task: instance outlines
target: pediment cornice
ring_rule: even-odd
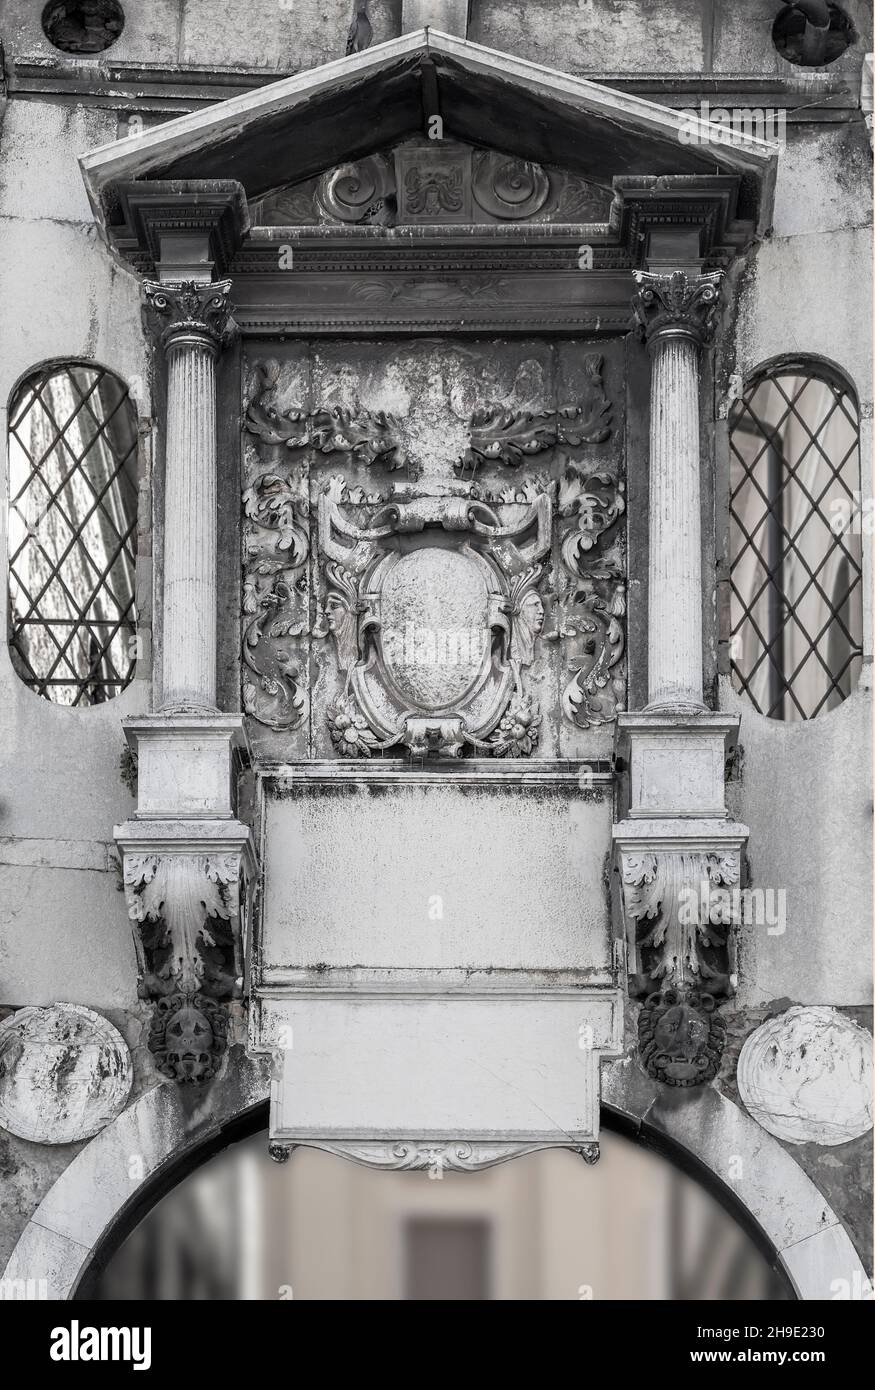
[[[739,212],[760,234],[768,224],[777,151],[773,145],[742,134],[730,145],[689,141],[689,117],[666,106],[431,30],[423,30],[273,83],[171,121],[143,135],[120,140],[84,155],[79,163],[99,222],[108,229],[118,211],[118,187],[138,182],[238,182],[250,201],[426,131],[429,118],[439,113],[445,138],[505,152],[524,160],[560,166],[607,188],[615,177],[636,178],[723,175],[737,179],[742,192]]]

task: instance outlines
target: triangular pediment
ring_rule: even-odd
[[[762,226],[770,202],[777,151],[774,146],[742,134],[729,146],[690,139],[689,118],[666,107],[432,30],[422,30],[174,120],[142,136],[125,139],[82,156],[81,166],[98,219],[105,220],[113,186],[137,181],[218,180],[239,182],[250,203],[306,183],[345,163],[355,162],[427,133],[430,118],[440,116],[444,140],[495,150],[541,166],[565,169],[578,179],[606,190],[616,176],[737,175],[745,186],[745,215]]]

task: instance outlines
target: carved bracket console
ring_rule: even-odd
[[[215,1077],[228,1046],[231,1021],[229,1006],[242,997],[249,902],[255,864],[250,830],[234,818],[231,793],[233,759],[246,753],[240,716],[157,716],[126,720],[125,733],[139,757],[137,815],[114,831],[121,855],[129,916],[133,924],[139,976],[138,994],[151,1006],[148,1044],[161,1075],[180,1083],[202,1083]]]
[[[628,798],[626,817],[614,825],[615,901],[627,950],[629,995],[643,1002],[638,1021],[639,1054],[646,1071],[657,1080],[672,1087],[689,1087],[711,1081],[719,1069],[726,1032],[718,1007],[734,994],[737,982],[735,932],[740,919],[740,892],[747,827],[728,820],[724,799],[724,766],[737,732],[737,717],[703,712],[699,715],[646,712],[620,716],[617,738],[617,755]]]

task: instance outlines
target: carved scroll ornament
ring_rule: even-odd
[[[305,566],[309,551],[309,509],[306,497],[297,491],[289,478],[277,473],[264,473],[244,492],[243,505],[248,524],[244,540],[245,564],[243,587],[244,627],[242,649],[244,668],[242,695],[244,710],[272,729],[295,729],[305,717],[306,699],[299,663],[283,639],[301,637],[306,631],[306,587]]]
[[[446,1171],[472,1172],[488,1168],[521,1156],[548,1149],[567,1146],[526,1142],[512,1143],[493,1143],[460,1141],[441,1143],[419,1143],[408,1140],[381,1142],[373,1141],[357,1142],[308,1141],[307,1147],[317,1148],[371,1168],[388,1171],[427,1171],[436,1178]],[[594,1141],[570,1147],[590,1166],[599,1160],[599,1144]],[[269,1144],[269,1156],[279,1163],[286,1162],[296,1145],[280,1141]]]
[[[549,197],[550,183],[547,175],[540,164],[491,151],[474,155],[472,190],[475,201],[488,214],[502,220],[521,220],[535,215],[541,210]]]

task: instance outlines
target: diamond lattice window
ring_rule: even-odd
[[[855,394],[836,369],[808,359],[783,363],[757,373],[733,408],[730,420],[730,494],[731,662],[734,683],[764,715],[785,720],[809,719],[838,705],[856,686],[862,659],[862,531],[864,510],[861,499],[858,412]]]
[[[9,616],[11,657],[22,680],[41,696],[66,705],[94,705],[115,696],[128,684],[134,675],[136,620],[134,587],[137,503],[137,419],[125,386],[115,375],[93,364],[72,364],[44,366],[30,375],[16,393],[9,413]]]

